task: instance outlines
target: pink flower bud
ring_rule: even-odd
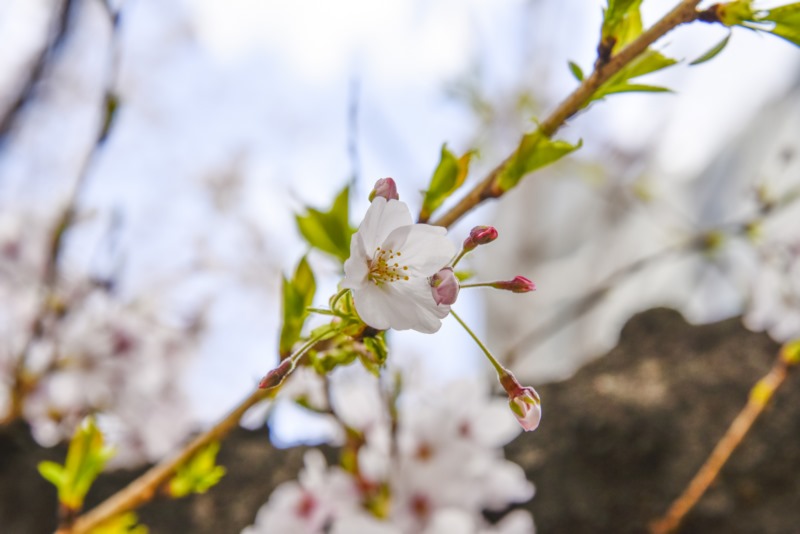
[[[521,427],[526,431],[532,431],[537,429],[540,423],[542,415],[542,411],[540,399],[537,392],[531,387],[524,387],[518,395],[509,398],[509,406],[517,419]]]
[[[268,372],[266,376],[259,383],[259,389],[264,389],[273,388],[279,386],[285,379],[294,367],[294,366],[290,358],[286,358],[274,369]]]
[[[463,244],[463,251],[470,251],[476,248],[477,246],[487,244],[495,240],[498,236],[498,232],[494,227],[488,226],[475,226],[470,232],[469,237],[466,238]]]
[[[382,197],[388,200],[399,200],[396,184],[392,178],[388,177],[386,178],[382,178],[377,180],[373,189],[369,196],[370,203],[376,197]]]
[[[506,371],[500,378],[501,385],[504,387],[509,397],[509,406],[522,428],[526,431],[533,431],[538,427],[542,416],[541,400],[538,394],[533,387],[523,387],[510,372]]]
[[[435,274],[430,280],[431,289],[434,300],[437,305],[452,305],[456,301],[460,288],[459,281],[451,267],[445,267]]]
[[[515,293],[525,293],[535,291],[536,287],[534,283],[528,279],[522,276],[516,276],[513,280],[496,282],[490,284],[493,288],[511,291]]]

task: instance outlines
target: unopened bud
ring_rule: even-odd
[[[431,289],[434,300],[437,305],[451,305],[456,302],[460,287],[458,278],[456,277],[452,268],[446,267],[437,272],[430,280]]]
[[[266,376],[259,383],[259,389],[265,389],[277,387],[282,383],[294,367],[291,358],[286,358],[274,369],[268,372]]]
[[[487,244],[495,240],[498,236],[498,232],[494,227],[488,226],[475,226],[470,232],[469,237],[466,238],[463,244],[463,248],[464,252],[473,250],[478,246]]]
[[[516,276],[513,280],[507,281],[494,282],[488,285],[494,288],[511,291],[515,293],[525,293],[535,291],[536,287],[534,283],[528,279],[522,276]]]
[[[542,415],[541,400],[538,394],[534,388],[529,386],[523,387],[510,372],[506,371],[500,378],[500,382],[509,396],[509,407],[517,419],[521,427],[526,431],[533,431],[539,426]]]
[[[382,178],[377,180],[373,189],[369,196],[369,201],[372,202],[375,197],[382,197],[388,200],[399,200],[396,184],[392,178],[388,177],[386,178]]]

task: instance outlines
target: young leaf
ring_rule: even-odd
[[[64,485],[66,477],[65,473],[64,466],[51,461],[43,461],[38,464],[38,470],[41,476],[58,488]]]
[[[655,86],[629,83],[632,79],[661,70],[677,63],[674,59],[667,57],[652,49],[648,49],[598,88],[587,103],[601,99],[611,94],[636,91],[661,92],[670,91],[667,89]]]
[[[424,197],[420,217],[421,222],[427,221],[435,210],[464,183],[468,172],[470,161],[474,153],[470,151],[458,158],[448,150],[446,144],[442,146],[440,160]]]
[[[731,2],[723,3],[712,6],[718,18],[721,23],[728,26],[741,25],[746,25],[745,23],[749,21],[753,21],[756,11],[751,7],[752,0],[739,0]]]
[[[91,534],[148,534],[149,530],[146,526],[138,524],[138,516],[133,512],[126,512],[112,517],[91,530]]]
[[[725,38],[705,53],[696,59],[689,63],[690,66],[698,65],[706,62],[712,59],[720,53],[727,45],[731,36],[730,31]]]
[[[763,18],[759,18],[760,21],[767,21],[774,22],[775,26],[769,32],[784,39],[800,47],[800,3],[795,3],[771,9]]]
[[[226,472],[224,467],[216,465],[216,457],[221,444],[216,440],[197,453],[192,458],[179,468],[176,474],[170,481],[168,486],[169,494],[174,498],[179,498],[194,493],[204,493],[219,482]]]
[[[582,142],[573,145],[565,141],[553,141],[537,130],[524,136],[513,157],[498,175],[496,186],[500,191],[505,192],[516,186],[521,179],[527,174],[554,162],[582,146]]]
[[[350,256],[350,239],[355,230],[349,225],[349,188],[345,187],[335,199],[330,211],[324,212],[308,207],[306,215],[297,215],[296,220],[300,233],[310,245],[322,251],[332,255],[343,262]]]
[[[315,278],[305,256],[299,263],[291,280],[284,278],[282,288],[282,308],[283,320],[279,343],[279,353],[282,359],[289,356],[295,343],[299,340],[303,325],[308,315],[307,309],[312,303],[316,289]]]
[[[454,273],[460,283],[468,280],[472,278],[474,276],[474,272],[470,271],[462,270],[460,271],[455,271]]]
[[[581,68],[575,62],[569,61],[568,64],[570,70],[572,74],[576,79],[577,81],[582,82],[584,79],[584,74]]]
[[[599,48],[602,55],[607,55],[606,59],[634,40],[641,34],[643,29],[640,12],[640,6],[643,0],[608,0],[608,7],[604,12],[604,19],[601,32],[601,43]]]
[[[105,445],[102,434],[94,423],[94,418],[88,417],[77,428],[70,442],[64,466],[51,462],[41,462],[38,467],[40,474],[58,488],[59,502],[66,508],[75,511],[82,509],[84,499],[93,482],[103,469],[104,465],[113,455],[113,450]]]
[[[363,341],[368,353],[359,355],[362,363],[367,370],[379,378],[380,372],[388,356],[388,349],[383,333],[373,337],[365,337]]]

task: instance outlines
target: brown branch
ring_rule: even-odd
[[[636,39],[606,62],[601,62],[593,71],[566,99],[562,101],[552,113],[539,124],[539,131],[548,137],[556,133],[566,122],[589,102],[593,94],[608,80],[660,38],[679,25],[697,20],[699,13],[695,8],[701,0],[684,0]],[[513,152],[459,201],[455,206],[430,224],[449,227],[470,210],[487,199],[500,197],[503,193],[496,185],[496,181],[501,172],[514,156]]]
[[[676,530],[685,516],[697,503],[717,477],[719,473],[733,452],[743,440],[755,421],[762,413],[775,393],[785,380],[790,367],[798,363],[798,348],[788,344],[781,349],[775,362],[769,372],[756,383],[751,390],[748,402],[735,418],[726,432],[717,444],[707,459],[681,494],[672,504],[664,516],[650,525],[650,534],[667,534]]]
[[[25,398],[35,387],[42,375],[28,376],[26,367],[29,353],[34,343],[45,334],[45,323],[54,314],[52,298],[58,282],[58,269],[66,232],[75,221],[80,196],[85,186],[92,166],[105,145],[112,128],[118,105],[114,93],[119,63],[119,47],[116,42],[118,35],[119,16],[109,9],[109,17],[112,27],[111,43],[113,47],[108,72],[104,81],[105,86],[100,117],[96,136],[82,163],[81,167],[59,214],[50,232],[46,248],[43,270],[40,276],[42,291],[37,310],[29,328],[29,333],[15,365],[11,395],[11,408],[7,417],[0,421],[0,426],[23,416],[22,411]],[[53,46],[59,46],[70,29],[67,23],[73,0],[65,0],[64,11],[61,15],[61,24]],[[0,123],[0,141],[5,133]],[[64,310],[55,310],[59,313]]]
[[[109,519],[119,514],[136,508],[152,499],[160,487],[170,480],[180,466],[209,444],[226,436],[238,423],[247,410],[259,402],[266,399],[276,391],[272,389],[257,389],[213,427],[201,434],[175,455],[160,462],[124,488],[87,513],[79,517],[69,530],[59,530],[57,534],[82,534],[87,533]]]
[[[68,24],[73,5],[73,0],[64,0],[61,4],[59,11],[55,18],[55,27],[50,38],[34,61],[30,71],[19,92],[0,119],[0,145],[13,129],[20,112],[33,98],[37,85],[44,75],[52,58],[63,43],[68,33]]]

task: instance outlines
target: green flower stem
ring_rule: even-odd
[[[330,306],[331,310],[335,310],[336,305],[341,298],[349,291],[351,290],[348,289],[342,289],[334,296],[331,302]]]
[[[332,310],[320,308],[310,307],[305,309],[311,313],[315,313],[317,314],[330,316],[334,316],[338,315]]]
[[[466,288],[485,287],[493,287],[493,282],[483,282],[479,283],[461,284],[460,283],[460,288],[462,289]]]
[[[288,357],[294,364],[303,356],[317,343],[325,338],[334,334],[338,334],[341,328],[330,331],[326,331],[316,336],[312,337],[305,343],[296,351]]]
[[[499,377],[501,377],[508,374],[508,372],[496,358],[491,353],[485,345],[478,337],[466,324],[455,311],[451,309],[450,313],[459,323],[472,338],[476,342],[497,372]]]
[[[458,263],[469,251],[462,248],[460,252],[455,257],[452,261],[450,265],[454,268]]]

